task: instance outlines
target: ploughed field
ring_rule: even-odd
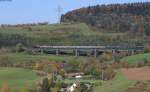
[[[129,80],[150,80],[150,67],[143,67],[141,68],[136,68],[126,69],[122,69],[122,71],[125,77]]]
[[[36,82],[39,78],[36,74],[36,73],[31,70],[27,69],[15,68],[7,68],[1,67],[0,70],[0,88],[4,85],[6,85],[7,84],[9,88],[13,89],[17,89],[17,90],[21,91],[25,88],[30,88],[34,87]]]

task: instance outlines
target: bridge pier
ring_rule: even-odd
[[[134,51],[133,49],[131,52],[131,53],[133,56],[135,52]]]
[[[56,49],[56,55],[59,55],[59,51],[60,50]]]
[[[42,49],[40,49],[40,53],[43,54],[44,54],[44,50]]]
[[[113,56],[116,52],[116,50],[114,48],[112,51]]]
[[[75,49],[75,56],[77,57],[79,54],[78,49]]]
[[[97,55],[97,49],[95,49],[94,52],[94,56],[96,59]]]

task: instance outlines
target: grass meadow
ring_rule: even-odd
[[[15,68],[7,68],[1,67],[0,70],[0,88],[5,84],[7,84],[10,88],[19,90],[20,91],[21,91],[25,88],[30,88],[34,87],[36,82],[39,78],[36,74],[36,73],[31,70],[27,69]]]
[[[133,85],[136,81],[128,80],[126,79],[124,75],[123,75],[121,71],[119,71],[114,79],[109,81],[104,81],[102,82],[102,86],[98,86],[94,88],[94,92],[124,92],[128,87]]]
[[[146,59],[146,60],[150,61],[150,53],[145,53],[147,54],[140,54],[129,56],[126,57],[121,60],[121,61],[125,61],[129,63],[129,64],[133,64],[138,63],[138,62]]]

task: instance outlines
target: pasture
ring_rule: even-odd
[[[47,61],[71,61],[75,59],[80,60],[86,59],[84,57],[80,57],[70,56],[65,56],[61,55],[61,56],[52,55],[38,54],[35,55],[23,53],[2,53],[4,54],[0,54],[0,61],[13,62],[13,63],[22,62],[32,62]]]
[[[5,68],[1,67],[0,70],[0,88],[1,88],[3,84],[8,84],[9,87],[15,89],[22,91],[25,87],[30,88],[34,87],[36,82],[39,78],[33,71],[28,69],[14,68]]]
[[[145,53],[147,54],[140,54],[136,55],[128,56],[122,59],[121,60],[121,61],[125,61],[129,63],[130,64],[135,64],[146,59],[146,60],[150,61],[150,53]]]
[[[136,81],[128,80],[126,79],[124,75],[123,75],[121,71],[119,71],[114,79],[109,81],[103,81],[101,86],[98,86],[94,88],[94,92],[124,92],[129,86],[133,85]]]

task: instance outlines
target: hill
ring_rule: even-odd
[[[142,35],[150,36],[150,2],[143,2],[145,3],[140,3],[118,4],[102,5],[92,6],[86,7],[71,11],[61,16],[61,22],[79,22],[83,22],[93,27],[95,30],[103,32],[129,32],[131,35],[131,33],[135,35],[144,36]]]
[[[84,23],[63,23],[61,24],[55,24],[47,25],[49,24],[43,25],[27,25],[5,26],[4,25],[0,27],[0,47],[13,47],[17,45],[15,44],[22,43],[24,46],[29,47],[30,47],[38,45],[95,45],[114,44],[122,44],[126,43],[130,44],[135,43],[133,44],[138,44],[142,42],[143,42],[147,41],[141,37],[136,37],[132,35],[130,37],[128,34],[124,33],[119,33],[121,32],[115,33],[106,33],[102,32],[94,31],[91,27]]]
[[[38,25],[32,26],[34,25],[20,26],[10,26],[12,27],[4,26],[0,27],[0,46],[14,46],[18,43],[21,43],[27,46],[44,45],[69,45],[76,44],[79,42],[75,40],[83,39],[81,38],[84,36],[88,36],[88,35],[93,33],[88,27],[87,25],[83,23],[78,23],[80,24],[64,24],[46,25]]]

